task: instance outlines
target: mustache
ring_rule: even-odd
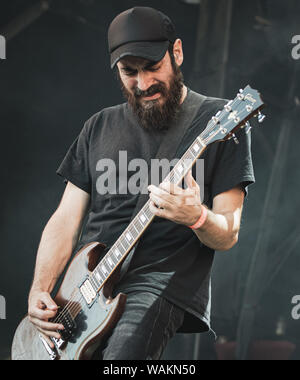
[[[166,89],[165,85],[161,83],[162,84],[157,84],[150,87],[147,91],[144,91],[140,90],[137,86],[133,91],[133,93],[136,99],[139,99],[145,97],[149,97],[153,96],[158,93],[161,93],[162,95],[166,95]]]

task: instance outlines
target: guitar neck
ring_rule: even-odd
[[[150,200],[148,200],[139,213],[135,217],[123,233],[94,270],[91,277],[99,292],[105,283],[133,248],[138,241],[150,225],[155,217],[150,210]],[[200,158],[207,146],[199,136],[178,162],[169,174],[164,180],[163,183],[172,183],[178,185],[180,184],[186,175],[192,168],[198,159]]]

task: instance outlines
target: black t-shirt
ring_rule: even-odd
[[[100,194],[99,187],[102,182],[98,180],[106,172],[103,165],[104,159],[115,163],[117,178],[121,177],[124,164],[123,159],[119,157],[120,152],[127,152],[128,163],[135,159],[143,159],[150,165],[157,152],[164,132],[156,131],[149,132],[143,129],[127,103],[100,111],[87,121],[81,133],[71,147],[57,172],[61,176],[91,195],[91,207],[78,249],[89,242],[98,241],[107,244],[106,253],[124,231],[130,222],[139,195],[125,194],[120,189],[114,194]],[[186,311],[186,317],[181,332],[202,332],[210,329],[211,270],[215,251],[202,244],[191,229],[161,218],[156,218],[142,236],[132,259],[127,273],[116,287],[114,291],[127,293],[132,291],[145,290],[164,297]],[[236,145],[232,141],[211,144],[201,157],[204,161],[204,180],[205,184],[204,203],[211,208],[214,197],[241,184],[245,188],[255,181],[251,156],[251,136],[242,130],[239,134],[240,145]],[[181,158],[190,146],[206,127],[209,121],[226,104],[224,99],[207,98],[197,112],[198,123],[188,129],[176,154],[176,158]],[[192,91],[189,92],[179,112],[185,112],[189,104]],[[127,173],[126,183],[136,173],[133,171]],[[196,175],[194,166],[193,174],[195,179]]]

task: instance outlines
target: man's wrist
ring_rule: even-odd
[[[192,229],[193,230],[197,230],[201,228],[205,223],[207,219],[208,215],[208,211],[202,204],[201,206],[201,212],[200,216],[195,223],[191,226],[188,227]]]
[[[39,282],[34,282],[31,288],[30,293],[50,293],[49,288],[50,290],[50,286],[46,286],[45,284],[41,284],[40,280]]]

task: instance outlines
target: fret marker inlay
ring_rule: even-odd
[[[180,172],[181,174],[184,170],[184,169],[182,165],[178,167],[179,174]]]
[[[111,259],[109,257],[107,260],[110,266],[113,267],[114,265]]]
[[[147,222],[146,221],[146,219],[144,215],[142,215],[141,214],[140,219],[142,222],[143,223]]]

